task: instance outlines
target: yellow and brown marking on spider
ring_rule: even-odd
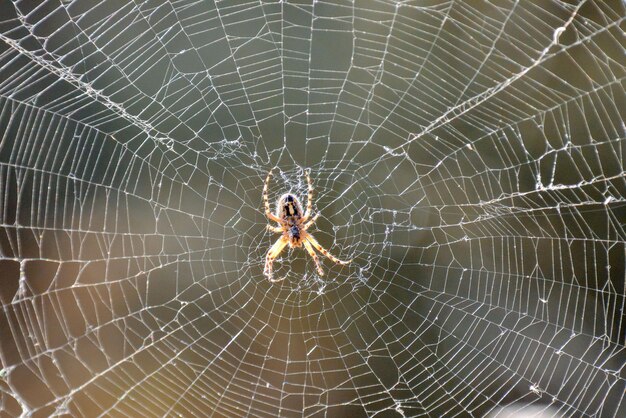
[[[308,187],[308,191],[306,211],[303,212],[302,206],[297,196],[292,193],[283,194],[277,201],[275,214],[271,212],[268,197],[268,188],[272,171],[270,170],[264,183],[263,196],[266,216],[272,221],[277,222],[278,226],[267,225],[268,229],[276,233],[282,233],[281,237],[274,243],[268,252],[266,258],[264,273],[271,282],[277,282],[284,279],[273,279],[272,274],[273,262],[287,245],[293,248],[303,246],[314,260],[318,272],[322,277],[324,273],[315,249],[337,264],[346,265],[352,260],[345,261],[339,260],[328,252],[307,230],[317,220],[319,213],[311,217],[313,198],[313,186],[308,172],[305,173]]]

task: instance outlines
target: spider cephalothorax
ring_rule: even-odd
[[[283,279],[272,279],[272,270],[273,262],[287,244],[292,248],[303,246],[314,260],[318,272],[321,277],[324,273],[314,248],[336,263],[344,265],[350,263],[351,260],[345,261],[339,260],[322,247],[314,237],[307,231],[310,226],[314,224],[319,215],[318,213],[311,219],[313,187],[308,173],[306,173],[308,187],[307,208],[303,213],[302,205],[296,195],[289,193],[282,195],[277,201],[275,214],[271,213],[268,197],[268,186],[272,172],[270,169],[264,185],[263,194],[266,216],[271,220],[277,222],[279,226],[267,225],[268,229],[282,235],[269,250],[266,259],[264,272],[270,281],[275,282]]]

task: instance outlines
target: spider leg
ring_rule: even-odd
[[[308,171],[305,171],[305,175],[307,180],[308,189],[307,204],[306,210],[301,222],[307,222],[307,221],[310,217],[312,208],[313,200],[313,187]]]
[[[308,220],[303,226],[303,230],[305,231],[312,225],[313,225],[318,218],[319,217],[319,213],[317,213],[313,218]]]
[[[280,227],[278,226],[268,225],[270,224],[266,225],[267,229],[273,232],[278,233],[280,233],[284,230]]]
[[[286,276],[284,276],[282,277],[277,279],[271,278],[273,277],[268,277],[268,280],[272,283],[276,283],[281,281],[284,280]]]
[[[275,282],[282,280],[283,279],[277,280],[272,280],[272,268],[274,259],[278,256],[287,244],[288,240],[284,237],[280,237],[273,245],[268,252],[266,258],[264,273],[270,281]]]
[[[271,220],[276,222],[281,223],[281,219],[279,218],[275,215],[271,213],[268,197],[268,189],[270,178],[272,174],[272,170],[270,170],[265,181],[263,191],[263,195],[265,210],[265,215]]]
[[[345,265],[349,264],[353,260],[342,261],[337,258],[331,254],[324,248],[320,245],[318,241],[314,238],[312,234],[307,233],[305,236],[305,246],[307,241],[321,253],[330,259],[334,262],[338,264]]]
[[[324,276],[324,272],[320,264],[318,257],[313,248],[310,242],[304,239],[303,243],[306,249],[309,254],[313,259],[316,265],[317,270],[320,276]]]

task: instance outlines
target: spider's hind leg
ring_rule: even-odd
[[[265,215],[271,220],[280,223],[281,221],[282,220],[272,213],[270,208],[268,196],[269,191],[268,190],[269,186],[269,182],[272,174],[272,170],[270,170],[266,178],[263,189],[263,195],[265,211]]]
[[[309,175],[308,171],[305,170],[305,174],[307,182],[308,191],[307,200],[307,204],[306,208],[305,213],[302,219],[302,222],[305,222],[310,218],[312,209],[313,201],[313,187],[311,179]]]
[[[308,220],[303,226],[303,230],[305,231],[311,226],[315,223],[319,216],[319,213],[317,213],[313,218]]]

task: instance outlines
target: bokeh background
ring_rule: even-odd
[[[623,1],[539,2],[392,1],[55,1],[0,1],[0,363],[0,414],[8,416],[467,416],[626,416],[625,271],[625,7]],[[276,275],[286,279],[273,285],[262,275],[265,253],[278,236],[267,231],[262,206],[262,183],[271,167],[275,170],[270,189],[272,202],[288,190],[305,197],[304,170],[310,170],[315,186],[316,238],[337,257],[355,260],[346,268],[324,261],[325,277],[319,277],[304,250],[286,251],[276,263]]]

